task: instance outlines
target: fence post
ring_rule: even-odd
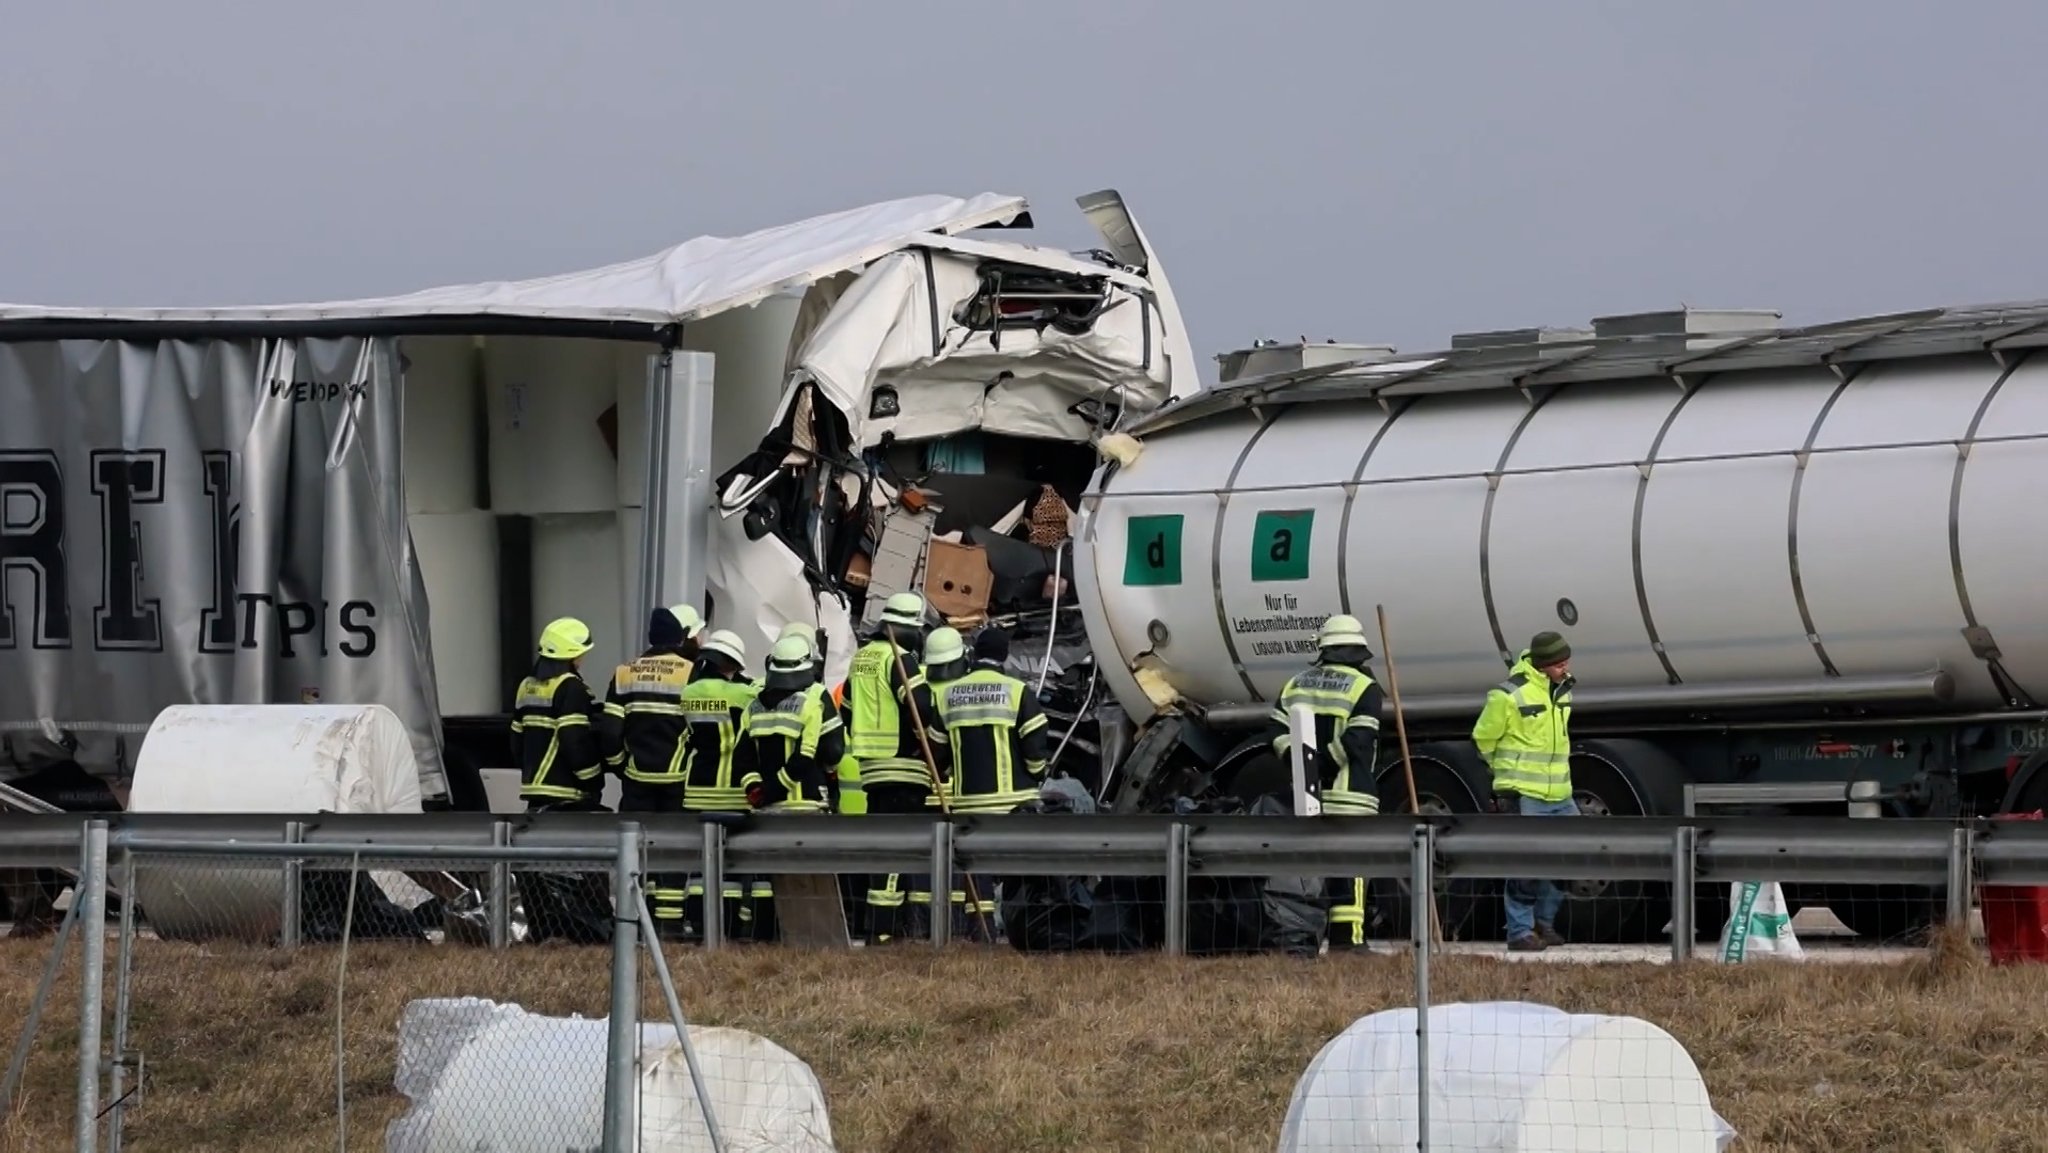
[[[1674,833],[1672,888],[1671,893],[1671,945],[1673,963],[1681,963],[1692,959],[1697,930],[1696,919],[1696,867],[1697,829],[1692,826],[1680,826]]]
[[[929,892],[930,941],[934,947],[943,947],[948,943],[951,923],[951,881],[953,869],[953,827],[950,821],[940,820],[933,823]]]
[[[1947,920],[1951,926],[1968,926],[1972,894],[1974,831],[1969,824],[1958,824],[1952,831],[1947,876]]]
[[[123,1141],[123,1123],[128,1093],[126,1078],[129,1061],[127,1046],[131,996],[131,979],[135,925],[135,855],[124,848],[120,894],[123,903],[117,940],[116,981],[107,1130],[107,1148],[110,1153],[120,1153]],[[139,1075],[136,1088],[140,1089]]]
[[[511,939],[510,925],[512,872],[510,862],[500,859],[492,862],[489,867],[487,902],[487,927],[489,948],[495,951],[507,949]],[[494,847],[508,847],[512,841],[512,828],[509,821],[496,821],[492,827],[492,843]]]
[[[286,950],[295,949],[300,945],[302,936],[302,892],[303,858],[286,858],[283,864],[283,872],[280,945]],[[284,843],[294,845],[304,843],[305,823],[301,821],[289,821],[284,824]]]
[[[1187,824],[1176,820],[1169,827],[1167,859],[1164,883],[1165,917],[1164,953],[1169,956],[1182,956],[1186,953],[1187,923],[1187,894],[1190,830]]]
[[[637,914],[641,941],[651,955],[665,1003],[676,1031],[712,1147],[712,1153],[726,1153],[724,1142],[695,1052],[689,1029],[657,931],[642,893]]]
[[[1434,893],[1434,827],[1428,823],[1414,826],[1411,850],[1411,938],[1413,945],[1416,1011],[1417,1109],[1418,1151],[1429,1151],[1429,1084],[1428,1016],[1430,1005],[1430,966],[1433,899],[1425,895]]]
[[[633,1140],[637,1107],[639,1040],[638,975],[638,874],[640,862],[641,826],[636,822],[622,822],[618,829],[618,845],[613,877],[612,976],[608,1030],[608,1051],[602,1147],[605,1153],[623,1153],[637,1143]]]
[[[726,912],[723,900],[725,825],[708,821],[702,824],[702,858],[701,867],[703,894],[701,901],[701,926],[702,948],[708,952],[717,950],[721,946]]]
[[[108,849],[108,824],[104,819],[87,822],[79,882],[73,898],[81,903],[79,925],[82,935],[81,999],[74,1148],[82,1153],[96,1153],[99,1122],[103,993],[106,931],[105,913]]]

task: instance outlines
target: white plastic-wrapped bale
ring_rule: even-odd
[[[1706,1086],[1685,1047],[1654,1024],[1632,1017],[1566,1013],[1548,1006],[1517,1002],[1433,1005],[1427,1018],[1430,1086],[1428,1148],[1480,1153],[1717,1153],[1733,1144],[1734,1131],[1712,1110]],[[1419,1148],[1417,1012],[1410,1008],[1381,1011],[1360,1019],[1323,1047],[1297,1082],[1278,1144],[1279,1153],[1391,1153]]]
[[[404,723],[384,706],[176,705],[160,713],[146,735],[137,759],[127,810],[137,813],[420,813],[418,765]],[[163,857],[139,862],[135,882],[138,908],[160,938],[197,941],[225,938],[265,943],[277,937],[282,921],[283,867],[275,861],[192,862]]]
[[[432,998],[409,1002],[400,1022],[395,1087],[412,1101],[411,1110],[391,1123],[386,1134],[386,1153],[509,1153],[528,1150],[596,1149],[602,1137],[608,1020],[553,1017],[531,1014],[520,1006],[473,998]],[[742,1030],[692,1025],[689,1035],[725,1150],[776,1150],[780,1153],[832,1153],[834,1146],[823,1091],[808,1064],[767,1039]],[[708,1153],[713,1148],[676,1030],[669,1022],[640,1024],[639,1111],[634,1129],[639,1153]]]

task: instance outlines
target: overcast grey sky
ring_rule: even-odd
[[[1678,304],[1781,308],[1794,323],[1932,305],[2048,297],[2048,160],[2038,143],[2048,100],[2048,4],[2025,0],[1955,3],[1579,2],[1408,3],[1059,0],[994,5],[923,2],[271,3],[183,0],[176,4],[11,4],[0,51],[0,300],[59,304],[203,304],[333,298],[571,270],[646,253],[696,234],[738,232],[897,195],[994,190],[1028,195],[1048,241],[1092,243],[1071,197],[1102,186],[1121,189],[1161,252],[1204,356],[1262,336],[1358,339],[1435,349],[1455,330],[1556,322]]]

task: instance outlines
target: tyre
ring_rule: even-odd
[[[1460,742],[1426,742],[1411,750],[1419,812],[1428,815],[1477,814],[1491,794],[1491,775],[1473,746]],[[1444,940],[1499,941],[1505,934],[1500,882],[1492,879],[1438,879],[1436,886],[1439,919]],[[1369,935],[1381,939],[1409,939],[1411,926],[1411,886],[1407,880],[1382,878],[1371,881],[1367,915]],[[1406,781],[1399,759],[1381,767],[1377,779],[1382,813],[1410,813]]]

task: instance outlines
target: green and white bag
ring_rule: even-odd
[[[1766,957],[1796,959],[1803,957],[1803,950],[1791,925],[1791,915],[1779,883],[1739,882],[1731,884],[1731,914],[1721,934],[1719,960],[1728,964]]]

